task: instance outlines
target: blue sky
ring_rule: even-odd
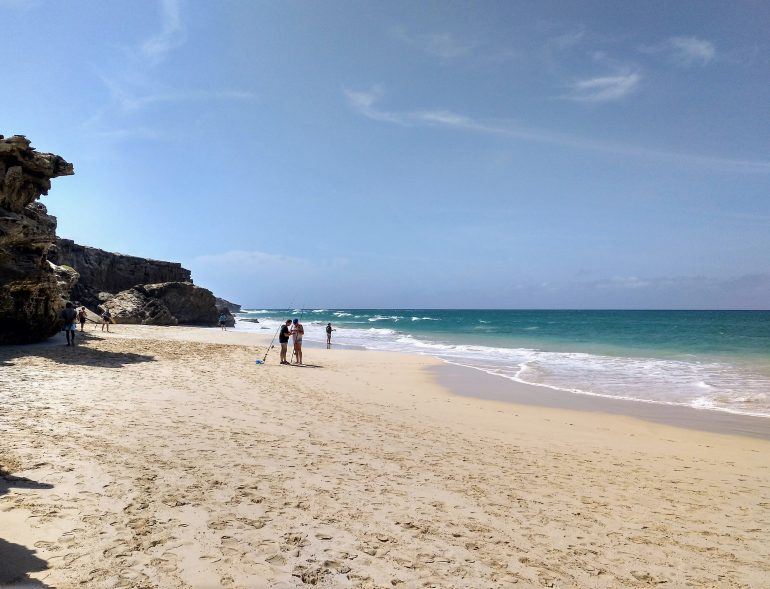
[[[770,4],[759,2],[433,2],[69,1],[0,0],[6,55],[0,99],[0,134],[26,134],[39,150],[56,152],[75,164],[76,176],[58,179],[45,202],[59,219],[59,234],[103,249],[183,262],[198,283],[248,306],[367,307],[471,307],[770,308]]]

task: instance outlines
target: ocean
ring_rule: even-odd
[[[335,329],[332,345],[432,355],[446,362],[464,366],[517,381],[573,393],[758,416],[770,417],[770,311],[631,311],[355,309],[264,309],[239,312],[237,329],[272,333],[284,319],[302,316],[307,341],[325,342],[325,325],[330,321]]]

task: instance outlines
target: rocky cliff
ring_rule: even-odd
[[[108,309],[116,323],[123,323],[153,325],[175,325],[179,324],[216,325],[219,314],[215,305],[215,299],[211,291],[188,282],[166,282],[168,283],[138,285],[117,294],[102,304],[102,308]]]
[[[216,305],[218,309],[227,309],[231,313],[237,313],[241,311],[242,306],[238,304],[231,302],[219,297],[216,297]]]
[[[80,277],[72,290],[72,298],[90,307],[94,308],[102,302],[99,298],[99,292],[116,293],[129,289],[137,285],[155,284],[169,282],[191,282],[191,273],[178,263],[155,260],[108,252],[100,249],[77,244],[70,239],[57,238],[55,250],[51,252],[50,257],[55,263],[72,267],[79,273]]]
[[[52,178],[74,174],[73,166],[58,155],[37,152],[23,136],[4,137],[0,134],[0,344],[35,342],[50,336],[58,330],[58,314],[62,304],[59,285],[61,274],[57,276],[56,267],[48,262],[47,255],[54,245],[56,220],[37,199],[50,191]]]

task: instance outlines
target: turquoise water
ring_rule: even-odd
[[[308,310],[252,310],[239,314],[240,319],[259,319],[260,323],[239,321],[239,329],[275,329],[280,320],[301,315],[310,340],[324,341],[323,327],[330,321],[336,329],[334,344],[435,355],[448,362],[465,365],[506,378],[576,393],[766,416],[770,416],[770,311],[574,311],[508,310],[312,309]]]

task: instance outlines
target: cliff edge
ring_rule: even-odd
[[[48,214],[46,207],[37,200],[51,189],[51,178],[75,174],[73,166],[58,155],[37,152],[26,137],[17,135],[7,138],[0,135],[0,344],[36,342],[52,336],[58,329],[58,314],[62,305],[60,282],[61,271],[57,275],[57,267],[47,259],[55,241],[56,218]]]

